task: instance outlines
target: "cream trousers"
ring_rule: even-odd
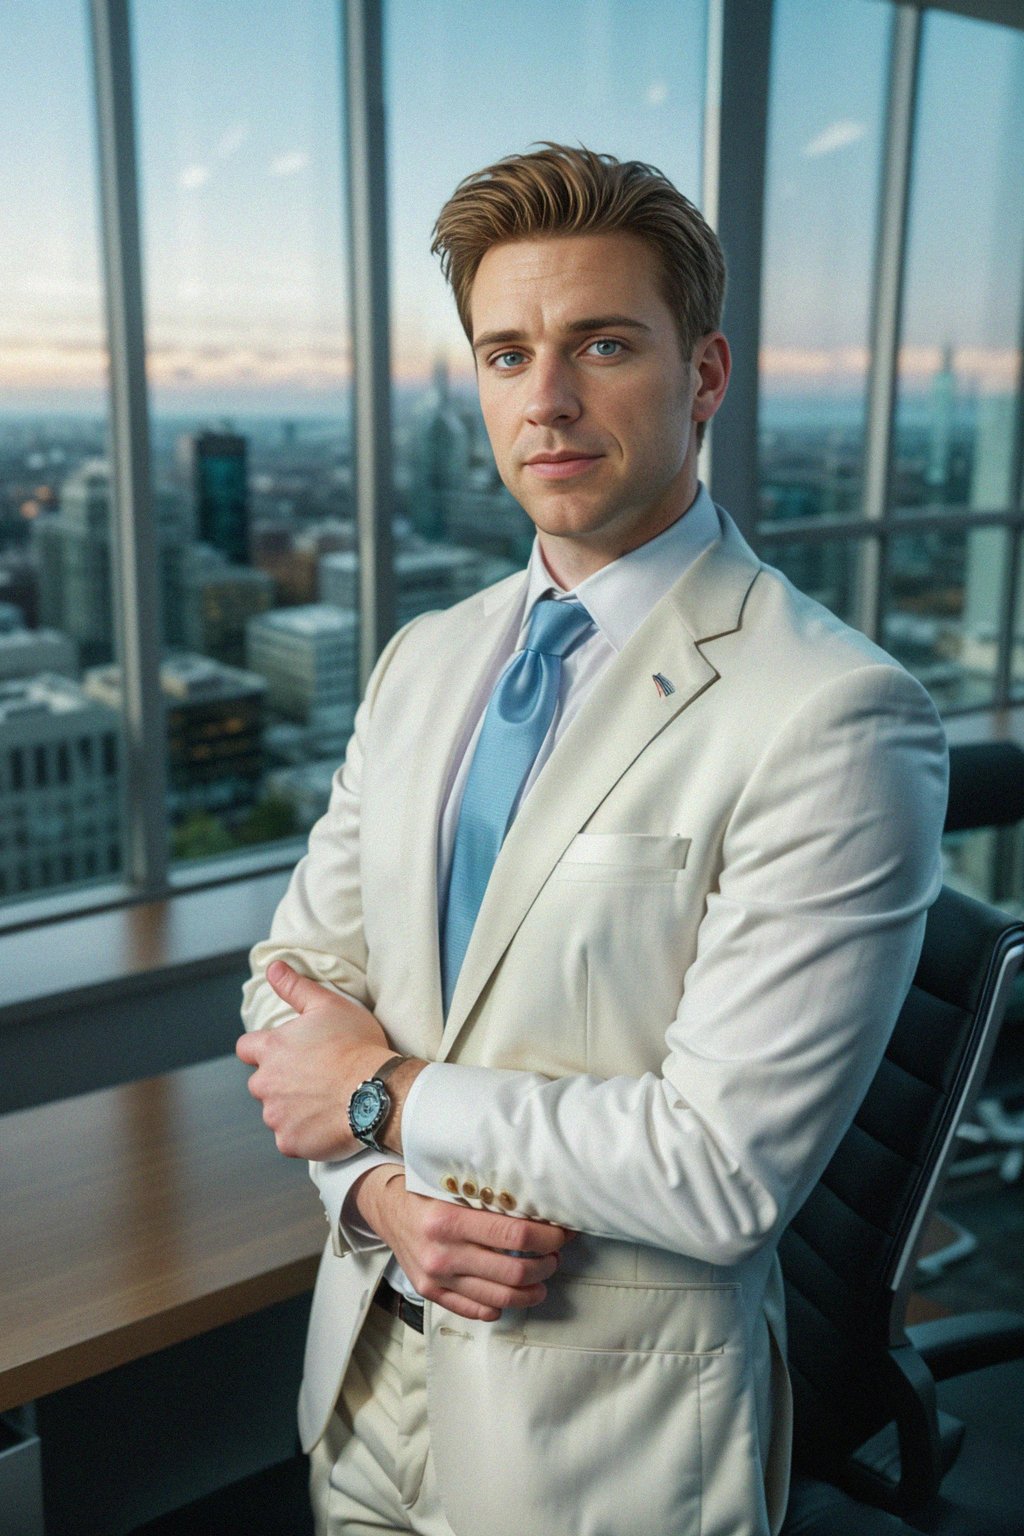
[[[323,1439],[312,1451],[310,1485],[317,1536],[380,1536],[384,1533],[413,1533],[417,1536],[454,1536],[440,1505],[429,1440],[426,1394],[426,1354],[424,1336],[373,1304],[356,1344],[337,1404]]]

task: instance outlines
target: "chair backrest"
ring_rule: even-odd
[[[801,1467],[825,1474],[892,1418],[890,1385],[892,1349],[905,1344],[904,1319],[916,1253],[953,1150],[956,1127],[982,1082],[1006,1004],[1007,993],[1024,954],[1024,926],[994,908],[944,887],[929,914],[919,966],[883,1059],[857,1115],[820,1180],[783,1235],[779,1250],[786,1282],[790,1369],[794,1392],[796,1462]]]
[[[945,821],[945,832],[1014,825],[1024,818],[1024,749],[1013,742],[957,744],[949,750],[950,768],[949,796]]]

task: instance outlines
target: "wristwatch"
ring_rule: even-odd
[[[406,1055],[396,1054],[384,1062],[372,1078],[359,1084],[352,1093],[348,1107],[348,1121],[353,1134],[366,1146],[380,1152],[388,1151],[376,1141],[376,1133],[382,1128],[390,1113],[392,1106],[392,1100],[384,1084],[386,1078],[400,1063],[412,1059]]]

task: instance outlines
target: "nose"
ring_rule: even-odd
[[[575,421],[581,415],[582,406],[571,369],[563,358],[555,356],[543,357],[537,356],[529,373],[530,385],[524,414],[531,425],[548,426]]]

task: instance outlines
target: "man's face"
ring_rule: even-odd
[[[686,510],[696,494],[695,401],[707,395],[700,369],[708,338],[696,346],[693,362],[683,357],[674,318],[661,294],[656,256],[641,239],[623,232],[541,238],[492,246],[480,264],[470,295],[473,343],[483,415],[501,478],[537,527],[548,566],[561,580],[577,580],[658,534]],[[697,405],[701,420],[714,412]]]

